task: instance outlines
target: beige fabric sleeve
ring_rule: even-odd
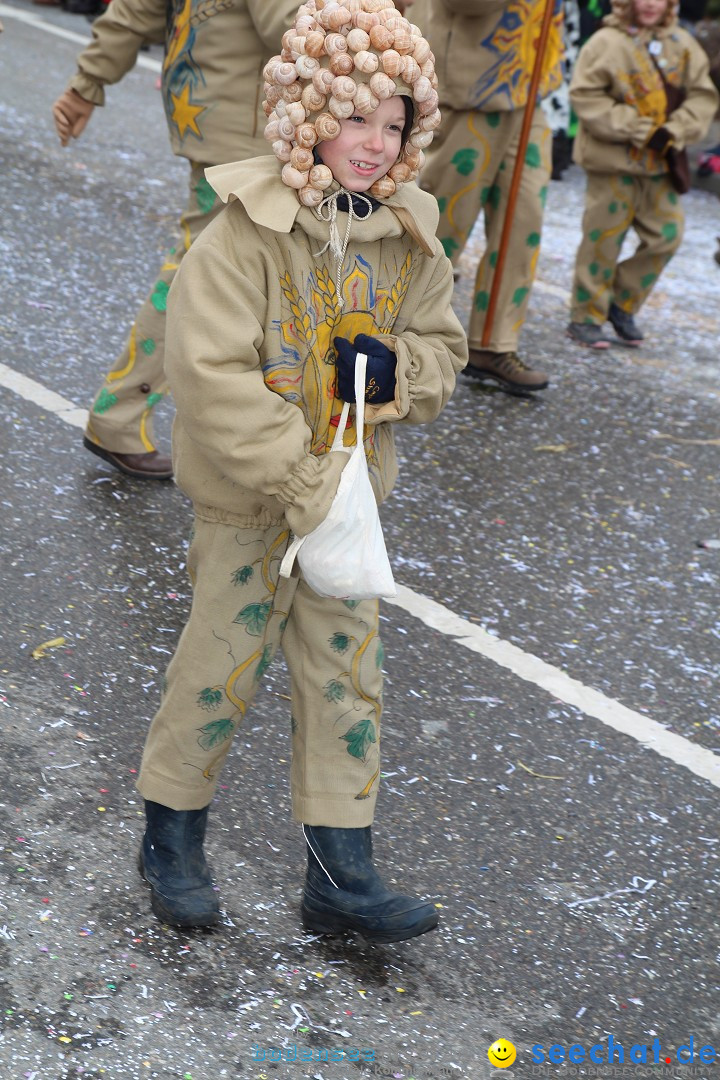
[[[167,17],[165,0],[112,0],[105,13],[92,23],[93,40],[78,57],[78,70],[68,83],[68,88],[73,89],[88,101],[101,106],[105,103],[104,86],[118,82],[135,65],[140,47],[144,42],[161,43],[165,42]]]
[[[685,86],[688,95],[682,105],[673,112],[664,126],[672,136],[677,148],[680,149],[703,138],[707,132],[718,108],[719,95],[710,77],[708,56],[702,47],[688,35],[688,59]]]
[[[223,475],[244,489],[278,497],[285,506],[288,523],[297,535],[305,535],[326,517],[348,457],[339,453],[317,457],[309,452],[312,434],[300,409],[266,386],[260,362],[260,350],[268,317],[268,299],[253,281],[264,282],[263,270],[248,265],[245,273],[202,237],[185,256],[168,296],[165,369],[184,431]]]
[[[575,112],[590,134],[601,141],[610,142],[627,142],[632,140],[638,128],[640,113],[631,105],[616,101],[609,92],[613,82],[613,73],[611,67],[616,61],[616,53],[604,32],[599,30],[581,49],[570,85],[570,99]]]
[[[437,240],[432,278],[423,288],[422,297],[407,326],[400,334],[383,336],[381,340],[397,354],[396,401],[384,405],[367,407],[367,422],[372,423],[388,420],[402,420],[412,423],[428,423],[435,419],[446,405],[455,387],[456,375],[466,364],[468,356],[466,336],[451,306],[453,287],[452,266]]]

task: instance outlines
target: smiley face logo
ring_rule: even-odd
[[[512,1065],[516,1059],[516,1048],[512,1043],[505,1039],[500,1038],[488,1048],[488,1057],[492,1065],[498,1068],[506,1068]]]

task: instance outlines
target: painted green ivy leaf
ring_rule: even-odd
[[[344,654],[348,649],[350,645],[350,637],[342,632],[336,632],[328,639],[331,647],[334,651],[340,654]]]
[[[591,298],[591,293],[587,289],[582,286],[578,286],[576,293],[576,298],[579,303],[583,303],[589,301]]]
[[[234,585],[244,585],[251,579],[254,573],[254,568],[250,565],[246,565],[240,568],[239,568],[231,575],[231,579]]]
[[[495,112],[496,113],[486,113],[485,116],[486,121],[490,127],[495,128],[499,126],[501,117],[499,113]]]
[[[342,602],[348,609],[352,611],[362,602],[357,599],[347,599]]]
[[[378,640],[376,655],[376,665],[379,670],[381,668],[384,661],[384,648],[381,640]]]
[[[481,201],[482,205],[489,204],[493,209],[497,210],[500,204],[501,196],[501,190],[499,185],[494,184],[483,189],[481,193]]]
[[[231,718],[223,718],[212,721],[198,729],[202,733],[197,741],[202,748],[209,751],[230,737],[234,730],[235,725]]]
[[[157,393],[153,393],[148,396],[147,401],[147,407],[152,408],[158,403],[163,400],[163,394]]]
[[[156,281],[150,300],[157,311],[162,312],[166,311],[167,305],[167,297],[169,289],[169,285],[163,281]]]
[[[515,291],[512,298],[512,304],[515,306],[519,306],[525,299],[530,291],[528,287],[518,287]]]
[[[211,711],[219,706],[223,697],[223,691],[217,687],[209,687],[202,690],[197,696],[197,704],[203,709],[207,711]]]
[[[347,750],[350,755],[360,760],[365,761],[369,747],[376,742],[375,728],[372,720],[368,718],[355,724],[340,738],[348,743]]]
[[[216,193],[205,177],[202,177],[195,186],[195,190],[198,206],[202,213],[206,214],[210,212],[214,205],[216,197]]]
[[[534,248],[540,246],[541,238],[540,233],[536,232],[533,232],[527,236],[526,243],[528,247]]]
[[[489,303],[489,295],[487,291],[482,290],[477,293],[474,300],[475,306],[478,311],[486,311]]]
[[[478,151],[471,148],[464,148],[456,152],[451,161],[460,175],[467,176],[471,174],[475,166],[478,156]]]
[[[259,682],[271,664],[273,657],[273,646],[269,644],[264,647],[263,652],[257,666],[255,673],[255,680]]]
[[[147,356],[151,356],[154,352],[156,348],[156,343],[154,339],[150,338],[146,338],[141,342],[141,347],[143,351]]]
[[[249,604],[240,611],[233,621],[237,624],[245,625],[247,632],[254,636],[259,636],[262,632],[268,620],[271,609],[271,601]]]
[[[447,197],[438,197],[437,200],[438,207],[440,214],[444,213],[447,205]]]
[[[442,246],[447,257],[451,259],[455,251],[458,249],[459,245],[455,239],[451,237],[445,237],[440,240]]]
[[[103,388],[100,393],[93,409],[94,412],[100,414],[104,413],[111,408],[117,403],[118,399],[116,395]]]
[[[676,238],[678,230],[676,224],[672,222],[666,222],[662,227],[662,235],[666,240],[671,241]]]
[[[326,683],[323,689],[326,700],[330,702],[341,702],[345,697],[345,688],[339,680],[333,679]]]
[[[527,147],[525,158],[525,163],[532,168],[539,168],[542,163],[542,159],[540,149],[538,145],[534,143],[529,143]]]

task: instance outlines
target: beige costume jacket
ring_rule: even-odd
[[[199,163],[218,163],[271,152],[262,135],[266,121],[262,108],[264,63],[278,50],[278,45],[298,7],[296,0],[235,0],[231,4],[211,0],[113,0],[104,14],[92,23],[93,42],[78,57],[78,70],[68,86],[96,105],[104,104],[104,86],[118,82],[135,64],[142,42],[166,43],[162,77],[162,95],[173,152]]]
[[[258,528],[286,521],[298,535],[304,535],[325,518],[347,457],[338,453],[328,454],[343,403],[334,396],[333,339],[364,333],[380,337],[397,354],[396,399],[385,405],[367,408],[370,432],[365,444],[372,484],[379,503],[391,492],[397,473],[392,421],[423,423],[433,420],[447,402],[467,357],[466,337],[451,307],[452,268],[435,236],[438,214],[435,199],[412,184],[404,185],[365,220],[354,219],[338,287],[336,259],[328,248],[329,226],[314,210],[300,205],[294,191],[281,183],[279,162],[267,156],[207,170],[207,179],[229,206],[196,240],[183,261],[169,293],[166,370],[177,409],[173,433],[174,475],[202,518]],[[339,236],[344,237],[348,214],[337,212]],[[346,446],[356,441],[354,426],[345,435]]]
[[[589,171],[625,173],[635,175],[657,175],[668,171],[664,158],[650,149],[633,147],[630,143],[643,117],[650,117],[656,126],[664,126],[671,134],[678,150],[705,136],[718,106],[718,94],[710,78],[708,59],[703,49],[688,32],[675,24],[652,31],[635,32],[620,26],[606,26],[594,33],[580,52],[570,87],[571,102],[580,122],[574,146],[574,160]],[[684,102],[666,121],[666,97],[661,78],[648,50],[652,37],[658,42],[656,56],[669,83],[683,87],[688,94]]]
[[[487,113],[511,111],[526,106],[535,55],[533,44],[538,35],[545,5],[544,0],[421,0],[424,6],[420,11],[421,26],[429,41],[435,57],[436,72],[439,80],[440,103],[458,111],[475,110]],[[562,0],[558,0],[544,58],[539,97],[545,97],[561,84],[562,30]],[[415,7],[409,9],[411,18],[415,17]]]

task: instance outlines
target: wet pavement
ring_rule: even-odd
[[[518,1049],[507,1076],[657,1076],[713,1080],[719,1067],[701,1047],[720,1048],[718,973],[718,787],[392,605],[382,608],[387,677],[382,784],[375,835],[377,859],[388,879],[439,904],[441,930],[409,943],[384,947],[308,936],[298,922],[305,860],[298,826],[290,820],[288,682],[282,663],[274,665],[236,742],[212,811],[208,850],[222,895],[223,923],[214,933],[183,933],[158,924],[135,868],[143,805],[133,786],[144,736],[190,600],[184,564],[190,505],[172,484],[133,483],[82,451],[79,429],[5,386],[0,386],[2,539],[0,691],[4,770],[0,880],[1,1080],[359,1078],[488,1080],[498,1074],[487,1048],[501,1037]],[[718,574],[720,553],[697,542],[720,537],[717,356],[720,271],[714,261],[718,199],[700,190],[686,196],[687,238],[642,314],[646,346],[593,355],[566,339],[567,301],[583,197],[582,174],[574,168],[550,190],[538,281],[523,341],[525,355],[551,374],[551,387],[535,399],[516,398],[463,381],[437,424],[400,433],[401,482],[382,514],[397,581],[708,751],[718,748]],[[79,143],[61,150],[48,111],[71,71],[77,46],[4,14],[0,50],[5,90],[0,99],[0,338],[3,362],[82,408],[117,351],[168,241],[184,195],[186,165],[170,155],[153,71],[137,69],[115,88]],[[466,319],[478,232],[461,266],[456,309]],[[86,20],[18,2],[17,9],[86,35]],[[609,1038],[624,1048],[623,1064],[605,1062]],[[160,416],[159,434],[168,442],[171,407]],[[693,1038],[694,1063],[676,1062]],[[34,660],[39,644],[65,639]]]

